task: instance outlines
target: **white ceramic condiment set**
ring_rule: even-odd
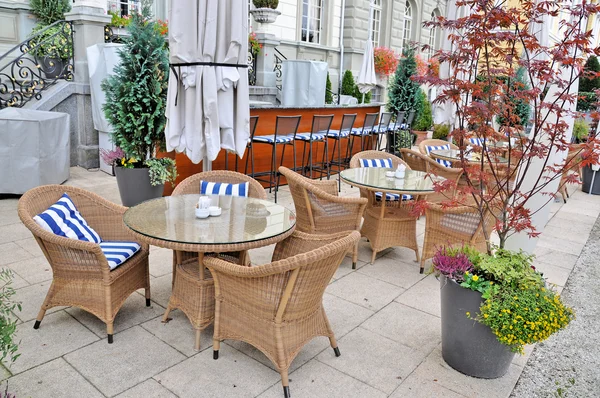
[[[216,206],[211,206],[211,199],[207,196],[200,196],[200,197],[195,209],[195,214],[196,218],[206,218],[210,216],[220,216],[222,211],[220,207]]]

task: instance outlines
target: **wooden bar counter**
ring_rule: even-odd
[[[276,116],[293,116],[300,115],[301,119],[298,132],[311,132],[313,115],[334,115],[331,129],[340,129],[343,114],[357,114],[354,127],[362,127],[366,113],[379,113],[381,104],[375,103],[373,104],[338,106],[329,105],[317,108],[311,107],[251,106],[250,115],[259,117],[255,136],[275,134]],[[168,153],[163,155],[170,157],[175,156],[178,174],[176,184],[192,175],[202,171],[202,163],[193,164],[185,154]],[[255,173],[268,172],[270,168],[272,146],[267,144],[255,143],[254,147]],[[324,144],[321,142],[313,143],[313,164],[322,161]],[[226,151],[222,150],[212,165],[213,170],[226,170],[225,161]],[[287,146],[283,166],[293,167],[293,155],[292,146]],[[303,149],[304,145],[302,141],[296,141],[297,153],[297,167],[301,166],[304,153]],[[228,169],[235,171],[235,158],[234,154],[228,154]],[[243,159],[238,160],[238,172],[244,173],[247,151]],[[279,167],[283,145],[278,145],[277,152],[277,167]],[[170,184],[166,184],[164,194],[169,196],[173,189]],[[330,159],[333,146],[333,140],[329,140],[329,155]],[[347,140],[342,140],[342,156],[345,152]],[[356,153],[361,150],[357,144],[352,152]],[[251,171],[251,163],[249,160],[248,169],[248,175]],[[285,183],[283,177],[281,183]]]

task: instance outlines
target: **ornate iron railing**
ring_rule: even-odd
[[[332,99],[331,105],[332,104],[338,104],[339,106],[339,97],[338,93],[334,92],[330,90],[326,89],[326,93],[327,92],[331,95]]]
[[[273,71],[275,72],[276,80],[276,86],[279,91],[283,90],[282,89],[282,65],[283,61],[288,59],[276,48],[275,47],[275,51],[274,55],[275,59],[275,63]]]
[[[105,43],[121,43],[123,42],[122,37],[121,35],[114,33],[113,28],[112,26],[108,25],[107,24],[104,28],[104,37]]]
[[[0,57],[0,109],[6,107],[21,107],[34,98],[38,100],[42,98],[42,92],[59,80],[73,80],[74,69],[73,50],[73,31],[71,22],[63,21],[58,21],[35,33],[32,37],[16,46]]]
[[[251,86],[255,86],[256,84],[256,78],[257,54],[253,53],[250,49],[248,52],[247,65],[248,63],[248,77],[249,85]]]

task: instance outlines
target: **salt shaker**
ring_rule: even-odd
[[[198,208],[201,209],[207,209],[210,207],[211,203],[211,201],[209,197],[207,196],[200,196],[198,203]]]
[[[401,179],[405,177],[406,168],[407,167],[402,164],[399,164],[395,172],[395,177],[399,179]]]

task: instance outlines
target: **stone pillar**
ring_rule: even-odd
[[[89,74],[86,49],[90,46],[104,42],[104,26],[110,22],[111,18],[105,11],[106,1],[94,0],[75,0],[71,11],[65,14],[65,20],[73,22],[74,36],[74,60],[75,70],[73,82],[76,88],[76,93],[68,103],[62,106],[69,108],[68,112],[72,118],[71,123],[74,128],[71,135],[71,152],[76,156],[76,164],[87,169],[99,167],[98,133],[94,128],[93,123],[89,81]]]
[[[256,69],[256,85],[266,87],[276,87],[276,73],[274,72],[275,60],[275,49],[280,43],[276,36],[270,33],[258,32],[260,33],[256,33],[257,40],[262,46],[260,53],[257,57]]]

